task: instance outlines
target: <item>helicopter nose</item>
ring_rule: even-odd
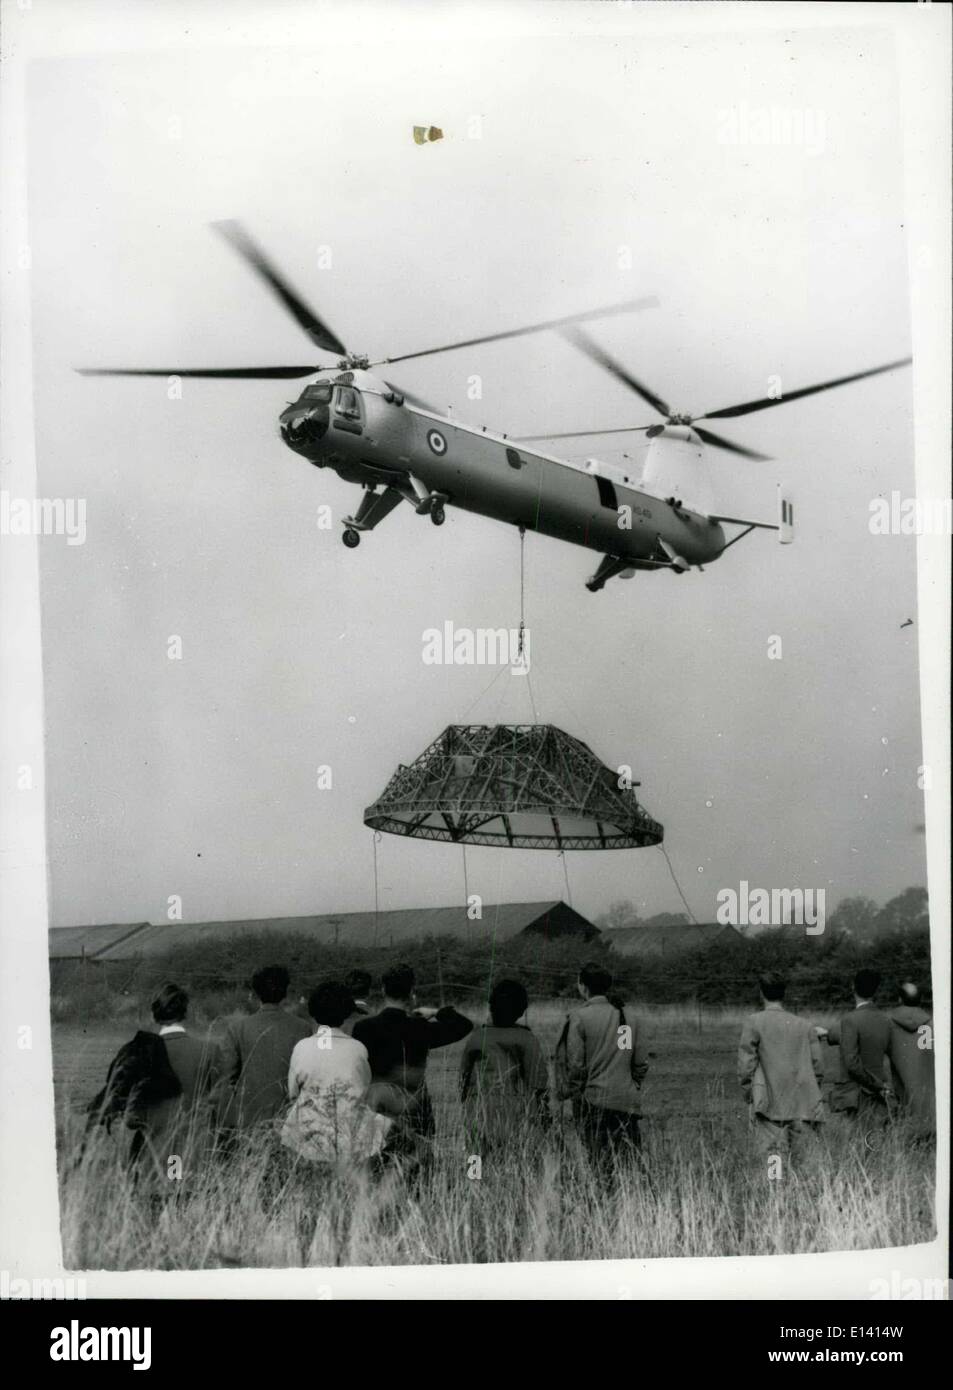
[[[300,410],[289,410],[280,417],[280,432],[283,440],[290,448],[297,449],[317,443],[327,431],[329,420],[328,411],[315,408]]]

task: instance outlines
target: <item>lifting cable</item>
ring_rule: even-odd
[[[522,525],[519,529],[520,537],[520,620],[519,624],[516,661],[518,665],[523,663],[525,652],[525,529]],[[476,706],[480,704],[503,674],[512,668],[502,664],[484,688],[478,694],[464,712],[464,721]],[[535,725],[539,722],[534,693],[528,668],[525,677]],[[497,722],[505,700],[507,687],[504,687],[496,710],[495,717]]]
[[[518,633],[517,664],[521,665],[524,661],[525,629],[525,526],[519,526],[520,542],[520,620]],[[525,665],[525,676],[530,702],[532,708],[534,725],[540,723],[528,665]]]

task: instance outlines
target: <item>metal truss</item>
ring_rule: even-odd
[[[411,765],[400,765],[380,798],[364,814],[364,822],[373,829],[435,841],[519,848],[559,850],[640,848],[662,843],[664,829],[640,806],[633,786],[620,787],[618,775],[600,762],[585,744],[552,725],[449,726]],[[540,828],[541,816],[552,829]]]

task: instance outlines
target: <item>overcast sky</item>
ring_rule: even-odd
[[[187,921],[373,908],[373,838],[361,819],[399,762],[411,761],[448,723],[527,720],[526,683],[504,674],[482,701],[492,670],[422,664],[422,632],[434,626],[500,627],[518,623],[518,533],[453,509],[441,531],[402,507],[353,553],[316,524],[320,505],[351,511],[359,492],[285,449],[275,423],[295,384],[186,381],[182,400],[168,400],[164,381],[79,378],[75,365],[254,365],[312,360],[310,343],[207,223],[239,217],[349,345],[380,357],[654,292],[660,309],[589,326],[594,337],[677,408],[698,412],[764,395],[775,373],[786,391],[907,355],[909,336],[899,117],[891,36],[884,29],[655,35],[641,18],[627,38],[480,38],[376,45],[373,24],[327,44],[318,9],[308,44],[74,57],[35,64],[28,102],[38,490],[88,500],[86,545],[45,538],[41,552],[52,917],[56,925],[165,918],[168,895],[181,895]],[[595,554],[541,537],[527,536],[527,608],[538,713],[585,741],[609,765],[631,764],[695,915],[711,920],[720,887],[825,888],[829,904],[860,891],[880,901],[925,878],[916,623],[915,539],[869,534],[870,499],[913,491],[910,371],[905,370],[723,425],[774,463],[711,456],[720,511],[772,520],[778,479],[796,500],[797,544],[782,549],[768,532],[749,537],[703,573],[645,575],[588,594]],[[464,419],[514,434],[652,421],[647,408],[553,334],[403,364],[391,377]],[[566,856],[573,904],[590,917],[628,897],[645,913],[682,907],[657,849]],[[381,907],[462,902],[461,849],[384,837],[378,848]],[[468,849],[469,888],[489,901],[565,897],[563,863],[553,854]],[[642,459],[641,435],[568,442],[565,456]],[[753,121],[772,109],[800,123],[801,143],[752,144]],[[446,138],[417,147],[413,125],[439,125]],[[726,110],[739,113],[739,142],[725,143]],[[170,635],[182,637],[183,660],[167,659]],[[331,765],[333,789],[318,788],[318,765]],[[483,400],[466,397],[472,375],[482,377]]]

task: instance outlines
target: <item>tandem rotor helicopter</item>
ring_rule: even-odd
[[[768,457],[722,437],[696,422],[740,417],[908,365],[907,358],[816,385],[691,416],[674,410],[583,333],[580,323],[657,306],[653,297],[375,361],[347,350],[325,321],[301,299],[238,222],[212,224],[263,280],[320,351],[339,359],[336,364],[208,369],[79,368],[83,375],[164,376],[276,380],[317,377],[278,418],[284,444],[318,468],[331,467],[344,481],[362,486],[364,493],[353,515],[344,518],[343,543],[351,549],[404,501],[439,527],[450,505],[594,550],[603,558],[585,587],[596,592],[614,575],[629,579],[639,570],[667,569],[679,573],[714,562],[725,550],[756,528],[778,531],[782,543],[793,541],[793,506],[779,489],[779,514],[776,524],[718,514],[705,456],[706,445],[765,462]],[[662,423],[513,438],[453,420],[393,386],[371,369],[543,331],[555,329],[661,415]],[[524,446],[530,442],[642,431],[651,441],[640,480],[621,467],[592,460],[583,467]],[[727,540],[722,524],[743,528]]]

